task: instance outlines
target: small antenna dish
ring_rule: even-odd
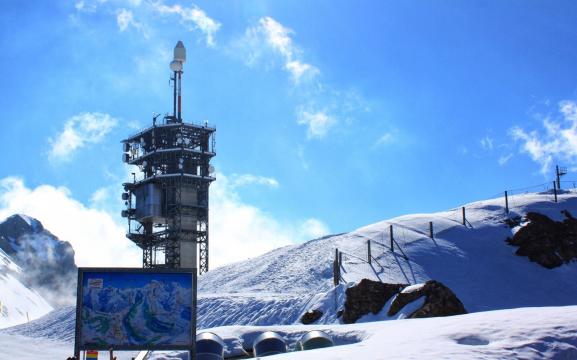
[[[182,71],[183,66],[181,61],[173,60],[170,64],[170,69],[175,72]]]

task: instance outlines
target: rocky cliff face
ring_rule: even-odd
[[[19,279],[28,286],[36,290],[51,303],[56,306],[69,304],[74,297],[77,277],[77,268],[74,261],[74,250],[68,242],[62,241],[45,229],[39,221],[25,215],[13,215],[0,224],[0,248],[23,270]]]
[[[566,209],[561,212],[566,216],[563,221],[557,222],[544,215],[533,212],[526,213],[525,219],[528,223],[519,229],[512,238],[506,240],[511,245],[519,247],[515,254],[522,256],[527,256],[530,260],[550,269],[557,267],[574,260],[577,260],[577,220]]]

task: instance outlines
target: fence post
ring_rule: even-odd
[[[554,200],[557,204],[558,201],[557,196],[557,190],[555,181],[553,181],[554,196]]]
[[[339,268],[339,272],[340,274],[340,269],[342,266],[343,265],[342,261],[342,257],[343,253],[341,252],[339,252],[338,263]]]
[[[394,251],[394,247],[393,232],[393,226],[391,223],[390,228],[390,249],[392,253]]]
[[[466,223],[466,217],[465,212],[465,208],[463,205],[462,210],[462,223],[465,227]]]
[[[556,183],[557,189],[561,190],[560,177],[559,167],[560,166],[556,165]]]
[[[507,214],[509,213],[508,196],[508,191],[506,191],[504,192],[505,196],[505,209]]]
[[[371,262],[371,245],[370,240],[367,240],[367,261],[369,264],[370,266]]]
[[[429,228],[430,238],[432,239],[434,238],[433,227],[433,223],[431,220],[429,223]]]
[[[338,248],[336,249],[335,250],[335,259],[333,265],[333,269],[334,285],[335,287],[339,285],[340,281],[340,275],[339,256],[340,256]]]

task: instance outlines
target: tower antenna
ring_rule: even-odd
[[[209,185],[215,180],[210,162],[215,155],[214,148],[214,127],[184,122],[182,118],[181,84],[183,63],[186,59],[186,50],[180,40],[174,49],[174,59],[169,65],[174,77],[173,102],[173,114],[165,116],[158,124],[154,115],[152,126],[123,140],[124,162],[138,167],[137,174],[133,182],[123,184],[125,192],[122,197],[127,204],[127,209],[122,212],[122,216],[128,218],[129,226],[127,237],[143,250],[143,268],[198,268],[200,275],[208,271],[208,245]],[[136,226],[130,226],[133,221]]]
[[[183,65],[186,60],[186,50],[182,42],[183,41],[178,41],[174,49],[174,53],[173,60],[170,64],[170,68],[174,73],[174,77],[172,78],[174,82],[173,103],[173,115],[178,122],[182,122],[181,109],[181,82],[183,70]]]

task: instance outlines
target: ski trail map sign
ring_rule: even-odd
[[[192,350],[196,323],[194,322],[192,309],[193,303],[193,290],[196,284],[196,272],[192,269],[136,269],[118,268],[114,269],[104,268],[79,268],[78,281],[75,351],[88,350]]]

